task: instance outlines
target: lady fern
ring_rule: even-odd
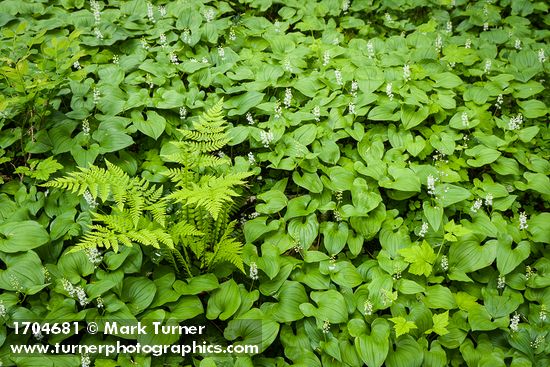
[[[106,214],[93,213],[94,222],[77,245],[76,250],[91,247],[106,247],[117,251],[121,245],[130,246],[137,244],[154,247],[160,250],[166,260],[177,268],[183,270],[189,275],[193,275],[192,264],[195,257],[199,269],[208,270],[224,262],[229,262],[244,272],[241,256],[242,244],[233,237],[235,222],[230,220],[230,209],[239,193],[237,188],[244,185],[249,172],[231,172],[231,159],[212,156],[212,152],[221,149],[228,143],[227,126],[222,114],[223,100],[219,102],[200,116],[193,130],[180,130],[183,140],[172,143],[176,151],[166,159],[177,164],[176,168],[167,168],[166,174],[170,179],[171,187],[156,186],[143,179],[128,176],[122,169],[106,160],[106,168],[93,166],[46,183],[45,186],[68,190],[81,195],[88,191],[94,199],[99,199],[105,203],[112,202],[110,212]],[[168,204],[176,209],[169,215],[167,211]],[[219,173],[222,165],[226,173]],[[169,188],[172,192],[166,193]]]

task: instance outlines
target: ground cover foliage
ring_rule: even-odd
[[[0,260],[0,359],[4,365],[100,366],[167,365],[212,366],[550,366],[549,140],[548,109],[549,5],[542,1],[269,1],[30,1],[4,0],[0,2]],[[58,343],[109,344],[124,338],[95,335],[14,335],[13,321],[102,321],[109,320],[198,324],[212,331],[206,340],[260,344],[261,353],[250,356],[175,355],[67,356],[11,356],[9,344]],[[142,343],[167,344],[179,342],[176,336],[131,337]]]

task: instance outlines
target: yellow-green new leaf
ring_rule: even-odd
[[[394,323],[394,329],[396,333],[396,337],[406,334],[412,329],[416,329],[417,327],[413,321],[409,321],[407,320],[403,317],[396,317],[388,319]]]
[[[423,275],[428,276],[431,274],[433,265],[437,257],[432,248],[426,241],[422,241],[422,245],[416,245],[409,248],[402,249],[398,252],[404,257],[406,261],[410,263],[409,272],[416,275]]]
[[[446,312],[445,312],[441,314],[435,314],[432,316],[433,324],[433,328],[430,329],[425,332],[425,334],[429,334],[433,332],[434,332],[439,335],[444,335],[449,333],[449,332],[446,327],[448,326],[449,322],[449,314],[447,310]]]

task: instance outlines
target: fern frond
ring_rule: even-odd
[[[193,205],[206,209],[211,216],[216,220],[220,211],[224,205],[231,202],[233,196],[239,196],[231,187],[245,184],[244,178],[251,174],[247,172],[238,172],[218,177],[204,175],[201,179],[202,184],[198,185],[192,182],[190,188],[183,188],[174,192],[168,196],[168,198],[185,205]]]
[[[243,245],[239,242],[234,239],[230,238],[231,239],[226,239],[218,244],[215,252],[211,253],[207,253],[207,259],[208,269],[210,269],[219,263],[228,262],[232,264],[244,273],[245,273],[243,262],[241,254]]]

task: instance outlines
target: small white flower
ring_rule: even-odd
[[[90,192],[91,191],[86,190],[83,196],[85,200],[92,209],[94,209],[98,205],[97,203]]]
[[[225,60],[225,51],[223,47],[221,46],[219,46],[218,49],[218,56],[223,60]]]
[[[274,24],[275,32],[279,33],[280,31],[280,23],[278,20],[274,22]]]
[[[250,266],[250,270],[249,275],[252,280],[256,280],[259,279],[258,272],[257,264],[255,262],[251,262]]]
[[[99,24],[101,20],[101,10],[98,2],[94,0],[90,0],[90,6],[93,12],[94,17],[95,21],[95,24]]]
[[[142,48],[146,50],[149,49],[149,46],[147,41],[143,36],[140,40],[140,41]]]
[[[539,62],[544,63],[546,61],[546,57],[544,49],[540,48],[542,49],[539,49],[538,54],[538,58]]]
[[[260,140],[264,147],[269,148],[269,146],[273,140],[274,138],[274,136],[272,132],[270,131],[261,131],[260,134]]]
[[[342,86],[343,84],[342,76],[340,70],[335,69],[337,70],[334,71],[336,82],[339,86]]]
[[[259,217],[260,215],[260,213],[256,212],[254,212],[248,215],[249,219],[253,219]]]
[[[95,104],[99,103],[101,96],[101,95],[100,91],[96,88],[94,86],[93,93],[93,103]]]
[[[405,81],[407,81],[411,80],[411,75],[410,66],[407,64],[403,66],[403,77]]]
[[[357,97],[358,84],[357,81],[353,80],[351,84],[351,90],[350,92],[351,96],[356,97]]]
[[[392,18],[390,14],[389,13],[385,13],[385,17],[384,15],[386,21],[388,22],[392,22]]]
[[[324,334],[328,334],[330,331],[330,327],[331,325],[329,321],[327,320],[325,320],[322,327],[322,331]]]
[[[211,22],[215,17],[215,12],[212,8],[208,8],[204,13],[205,20],[208,22]]]
[[[514,48],[518,50],[521,50],[522,48],[521,41],[520,39],[516,39],[514,44]]]
[[[438,34],[436,39],[435,42],[435,47],[436,53],[440,53],[442,49],[443,43],[441,36],[441,35]]]
[[[467,112],[463,112],[461,115],[461,119],[463,124],[463,126],[468,127],[469,125],[469,118]]]
[[[546,321],[547,317],[547,314],[546,305],[542,304],[541,307],[539,314],[539,318],[541,322],[542,322]]]
[[[231,28],[229,32],[229,38],[231,41],[235,41],[237,39],[236,34],[233,28]]]
[[[527,265],[526,267],[526,271],[525,276],[528,281],[534,273],[534,272],[531,267],[532,266]]]
[[[366,300],[364,303],[364,311],[365,315],[369,315],[368,316],[372,315],[373,311],[373,305],[371,301],[370,300]]]
[[[89,261],[96,267],[103,261],[103,258],[99,250],[95,247],[91,248],[86,248],[85,252]]]
[[[443,255],[441,259],[441,267],[443,271],[447,271],[448,269],[448,259],[446,255]]]
[[[497,103],[496,101],[495,108],[497,109],[501,109],[502,106],[504,101],[503,96],[502,94],[499,94],[497,98]]]
[[[520,319],[520,315],[516,312],[511,319],[509,326],[512,332],[517,332],[518,330],[518,326]]]
[[[156,21],[154,15],[154,11],[153,6],[149,1],[147,4],[147,16],[150,22],[155,23]]]
[[[84,135],[88,136],[90,133],[90,128],[89,124],[88,119],[84,119],[82,122],[82,130]]]
[[[501,275],[500,274],[497,280],[497,289],[503,289],[505,287],[506,283],[506,281],[505,276]]]
[[[178,64],[180,63],[178,58],[177,55],[172,52],[169,53],[170,62],[176,65],[180,65]]]
[[[255,123],[255,122],[251,113],[249,112],[247,112],[246,117],[247,122],[248,120],[249,125],[254,125]]]
[[[483,203],[483,200],[481,199],[476,199],[472,206],[470,210],[474,213],[478,213],[477,212],[481,207]]]
[[[375,54],[374,46],[372,41],[370,39],[367,43],[367,54],[369,58],[373,58]]]
[[[453,31],[453,25],[451,21],[448,21],[446,24],[446,32],[448,33],[452,33]]]
[[[493,202],[493,195],[490,193],[488,193],[485,198],[485,205],[488,206],[492,206]]]
[[[189,44],[191,41],[191,37],[190,30],[187,28],[185,28],[181,37],[183,42]]]
[[[348,106],[348,110],[350,114],[355,114],[355,104],[353,102],[349,102]]]
[[[520,129],[523,122],[523,115],[520,113],[514,117],[510,118],[508,125],[509,130],[516,130]]]
[[[320,115],[321,115],[320,111],[320,107],[318,105],[313,108],[312,113],[316,121],[320,121]]]
[[[525,212],[521,212],[519,216],[519,226],[520,230],[523,230],[528,228],[527,220],[527,216]]]
[[[91,361],[90,357],[86,354],[82,354],[81,357],[81,367],[90,367],[91,365]]]
[[[102,38],[104,38],[102,33],[99,28],[95,27],[94,29],[94,33],[97,39],[102,40],[104,39]]]
[[[292,101],[292,99],[293,97],[291,88],[286,88],[285,91],[285,95],[283,103],[284,104],[286,108],[290,108]]]
[[[120,60],[118,55],[116,53],[114,56],[113,54],[112,60],[113,64],[118,65]]]
[[[330,62],[330,53],[327,49],[323,54],[323,66],[327,66]]]
[[[485,62],[484,71],[484,73],[489,73],[492,67],[492,61],[489,59],[488,58]]]
[[[538,335],[535,339],[535,340],[530,343],[530,345],[533,349],[537,349],[540,345],[542,345],[545,339],[544,336],[540,335]]]
[[[466,49],[470,49],[471,47],[472,42],[471,39],[468,38],[465,43],[465,47]]]
[[[483,25],[483,31],[488,31],[489,27],[488,21],[487,23],[486,21]]]
[[[70,297],[74,297],[76,293],[75,294],[75,289],[73,285],[65,278],[64,277],[61,281],[64,289],[69,295]]]
[[[165,17],[167,13],[166,8],[164,5],[160,5],[159,7],[158,5],[158,10],[161,17]]]
[[[288,72],[292,73],[292,68],[291,63],[289,59],[285,59],[283,63],[283,69]]]
[[[386,93],[390,100],[391,101],[393,101],[394,96],[393,91],[393,87],[391,82],[388,82],[386,86]]]
[[[104,308],[104,302],[102,298],[102,296],[101,298],[100,296],[96,298],[97,308],[102,309],[100,308]]]
[[[277,120],[278,119],[282,117],[282,108],[280,104],[280,100],[277,100],[275,104],[274,111],[274,116]]]
[[[167,41],[166,37],[164,33],[161,33],[159,37],[159,42],[161,46],[161,47],[165,47],[167,42]]]
[[[435,184],[438,179],[434,177],[434,176],[430,174],[427,178],[427,190],[428,194],[433,195],[435,195]]]
[[[248,160],[250,165],[254,165],[256,162],[256,160],[254,154],[251,152],[249,152],[248,155]]]
[[[181,120],[184,120],[186,117],[188,112],[187,111],[186,107],[183,106],[179,108],[179,115]]]
[[[87,300],[87,296],[84,290],[81,286],[78,286],[74,288],[76,293],[76,296],[81,306],[85,306],[90,302]]]
[[[33,332],[33,334],[34,338],[38,341],[41,341],[44,337],[42,333],[41,334],[41,330],[37,330]]]
[[[2,318],[6,316],[7,315],[7,311],[5,306],[2,300],[0,300],[0,317],[2,317]]]
[[[77,69],[75,70],[80,70],[81,68],[81,66],[78,60],[73,63],[73,68]]]
[[[349,9],[350,5],[350,1],[348,0],[343,0],[342,3],[342,9],[345,14]]]
[[[24,290],[17,276],[12,273],[9,276],[9,282],[11,286],[15,291],[19,293],[23,293]]]
[[[428,223],[424,222],[423,221],[421,228],[420,232],[419,230],[419,235],[420,237],[424,237],[428,231],[429,227]]]
[[[202,63],[204,64],[208,64],[209,61],[208,60],[206,57],[203,57],[201,60]]]

